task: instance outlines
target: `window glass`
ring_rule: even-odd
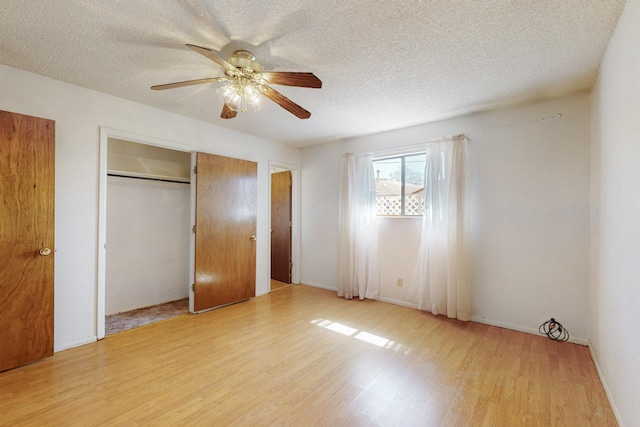
[[[426,154],[422,154],[407,156],[404,158],[405,170],[405,188],[404,211],[404,215],[423,215],[423,205],[424,179],[426,159]]]
[[[377,212],[378,216],[419,216],[423,214],[423,196],[424,174],[426,154],[419,154],[382,159],[373,161],[373,165],[376,178]]]
[[[402,158],[394,158],[378,160],[373,162],[374,169],[376,176],[376,189],[377,211],[377,215],[394,215],[398,216],[402,215]]]

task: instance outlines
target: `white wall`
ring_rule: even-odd
[[[106,315],[113,314],[189,297],[190,209],[190,187],[188,183],[175,183],[118,177],[108,177],[107,188],[107,243],[108,247],[106,261]]]
[[[626,6],[601,64],[599,77],[592,94],[592,232],[590,333],[591,347],[601,371],[605,385],[621,425],[640,426],[640,406],[637,401],[640,394],[640,336],[637,329],[640,324],[640,51],[640,0],[627,0]]]
[[[98,182],[99,174],[99,127],[102,126],[165,141],[169,147],[190,151],[195,150],[258,162],[257,280],[256,289],[257,296],[269,291],[268,207],[269,185],[269,160],[295,165],[300,165],[300,150],[260,138],[250,136],[47,78],[5,66],[0,64],[0,109],[56,120],[56,208],[55,231],[56,242],[54,347],[58,350],[95,340],[96,331]]]
[[[419,251],[422,218],[382,218],[378,220],[379,234],[379,240],[381,295],[381,300],[398,304],[416,307],[416,304],[408,300],[406,296],[412,282],[413,275],[417,262],[417,257],[406,254],[415,254]],[[397,286],[398,277],[402,279],[403,283],[402,287]]]
[[[469,133],[471,139],[468,148],[471,182],[471,201],[473,260],[473,319],[480,321],[535,333],[541,323],[553,316],[567,328],[577,342],[586,343],[588,335],[589,201],[589,174],[590,106],[588,94],[583,93],[558,99],[488,112],[385,133],[356,138],[304,149],[302,155],[303,170],[302,199],[302,282],[335,290],[338,278],[338,193],[340,154],[347,151],[366,152],[423,143],[447,135]],[[382,220],[381,298],[405,303],[415,264],[419,221],[407,219]],[[397,288],[396,279],[399,275],[405,279],[404,288]],[[562,113],[562,118],[551,118]]]

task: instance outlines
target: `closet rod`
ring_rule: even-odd
[[[148,177],[137,176],[133,176],[122,174],[107,173],[107,176],[119,177],[131,179],[137,179],[155,181],[174,183],[183,184],[190,184],[190,182],[186,181],[173,180],[169,179],[158,178]]]

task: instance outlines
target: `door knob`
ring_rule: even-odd
[[[256,241],[257,239],[255,235],[252,235],[250,238],[250,240]]]
[[[46,248],[40,248],[39,254],[42,256],[47,256],[51,254],[52,250],[49,248],[44,247]]]

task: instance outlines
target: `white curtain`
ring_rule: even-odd
[[[376,214],[376,194],[375,179],[371,156],[356,156],[352,153],[347,153],[342,155],[342,164],[340,182],[339,224],[340,244],[340,275],[338,287],[338,296],[350,299],[354,297],[376,299],[379,295],[379,272],[378,231],[375,220]]]
[[[469,235],[469,208],[467,198],[467,171],[465,154],[466,136],[457,136],[428,144],[427,149],[424,192],[424,216],[418,261],[409,297],[418,304],[419,309],[461,320],[469,320],[471,315],[471,289]]]

